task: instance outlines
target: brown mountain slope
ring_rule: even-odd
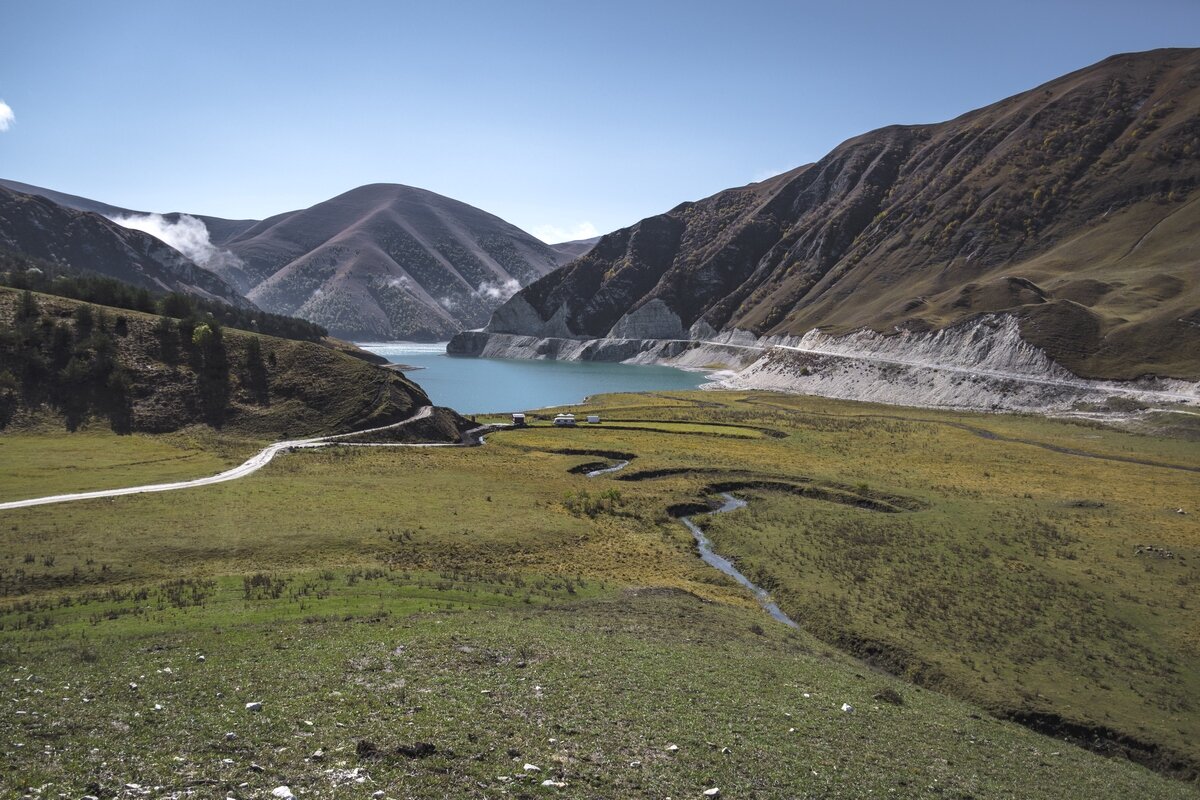
[[[161,222],[176,224],[185,216],[201,221],[208,232],[212,246],[201,263],[267,310],[302,317],[326,326],[334,333],[352,339],[443,339],[462,329],[483,326],[493,310],[521,287],[587,251],[593,239],[550,246],[497,217],[463,203],[425,190],[393,184],[374,184],[357,188],[307,209],[280,214],[264,220],[233,220],[201,215],[163,214]],[[42,197],[66,208],[94,212],[110,218],[143,217],[146,213],[0,178],[0,186]]]
[[[153,291],[176,291],[243,307],[253,307],[239,292],[215,274],[199,266],[179,252],[151,235],[122,227],[97,213],[67,208],[40,196],[17,192],[0,185],[0,247],[81,270],[102,274]]]
[[[589,238],[562,242],[550,245],[551,248],[567,256],[571,259],[579,258],[589,252],[600,241],[601,235]]]
[[[353,339],[443,339],[460,330],[484,325],[493,309],[519,289],[570,259],[500,218],[463,203],[424,190],[392,184],[375,184],[361,187],[307,209],[273,217],[223,243],[244,262],[244,271],[231,278],[247,289],[248,296],[265,309],[306,318],[326,326],[334,334]]]
[[[1200,144],[1200,51],[1175,49],[1117,56],[1006,100],[940,124],[889,127],[849,140],[818,162],[750,186],[729,190],[605,236],[590,253],[522,291],[495,313],[488,331],[536,335],[704,338],[716,331],[743,329],[758,335],[801,334],[817,326],[835,333],[866,327],[881,331],[940,328],[981,312],[1010,311],[1020,317],[1022,334],[1069,368],[1088,377],[1128,378],[1147,373],[1200,379]]]

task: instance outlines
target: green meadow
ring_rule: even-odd
[[[526,429],[497,431],[477,448],[334,448],[285,454],[248,478],[200,489],[0,511],[0,772],[8,793],[37,788],[42,796],[266,796],[279,784],[313,797],[628,797],[696,797],[716,786],[724,797],[1191,797],[1200,756],[1200,627],[1196,607],[1200,443],[1042,418],[944,413],[762,393],[691,392],[674,395],[607,395],[569,409],[600,414],[604,423],[561,430],[538,418]],[[6,433],[0,440],[0,499],[209,475],[247,457],[259,443],[198,433],[126,437],[86,431],[74,434]],[[748,501],[746,509],[698,519],[717,549],[774,598],[800,629],[778,625],[734,581],[699,561],[691,535],[673,515],[698,511],[726,490]],[[592,479],[582,472],[628,459],[626,468]]]

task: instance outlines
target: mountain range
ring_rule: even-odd
[[[739,331],[755,337],[799,336],[815,328],[833,336],[865,328],[886,334],[939,330],[987,314],[1014,315],[1022,337],[1080,376],[1124,379],[1149,374],[1200,379],[1200,135],[1200,49],[1172,49],[1117,56],[944,123],[886,127],[846,141],[822,159],[761,182],[717,193],[604,236],[586,255],[526,287],[496,311],[486,330],[489,334],[574,339],[703,339]],[[450,346],[461,353],[478,349],[480,337],[464,334]]]
[[[243,307],[253,306],[236,289],[216,274],[199,266],[181,253],[154,236],[124,227],[95,212],[76,210],[40,196],[18,192],[0,184],[0,246],[37,258],[117,278],[135,286],[158,292],[182,292]]]
[[[235,220],[179,213],[149,214],[14,181],[0,181],[4,205],[0,210],[0,246],[137,282],[148,251],[160,262],[201,282],[195,285],[150,278],[172,290],[201,291],[322,324],[336,336],[360,340],[442,340],[461,330],[484,325],[493,309],[519,289],[587,250],[588,242],[570,242],[558,250],[497,217],[466,204],[422,189],[392,184],[365,185],[314,206],[261,220]],[[122,269],[120,259],[107,257],[122,247],[145,258],[126,257],[129,269]],[[144,233],[121,226],[147,229],[185,252],[168,249]]]

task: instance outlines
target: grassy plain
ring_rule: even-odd
[[[1200,636],[1194,600],[1200,565],[1195,516],[1174,513],[1200,497],[1200,445],[1031,418],[940,413],[765,394],[608,395],[572,410],[600,412],[604,425],[503,431],[475,449],[336,449],[288,454],[247,479],[200,489],[11,511],[0,517],[0,697],[0,766],[14,786],[110,796],[124,783],[252,797],[284,783],[315,796],[363,796],[364,786],[396,796],[694,796],[716,784],[726,797],[864,796],[1055,797],[1195,796],[1193,788],[1120,760],[1107,760],[982,713],[1041,715],[1041,723],[1069,721],[1089,735],[1124,734],[1161,766],[1197,764]],[[738,586],[698,560],[689,534],[667,509],[702,502],[719,489],[750,499],[748,508],[703,520],[717,551],[734,558],[802,627],[794,632],[773,623]],[[628,468],[592,480],[570,469],[632,453]],[[104,437],[74,438],[82,463],[109,458]],[[28,459],[37,442],[6,434],[0,457]],[[845,649],[940,692],[913,687],[840,653]],[[393,750],[419,741],[435,744],[435,754],[410,760]],[[1138,543],[1164,547],[1173,559],[1133,555]],[[542,767],[537,779],[515,778],[526,762]],[[900,693],[901,706],[873,698],[883,688]],[[365,739],[384,753],[355,753]]]
[[[48,427],[35,433],[25,432],[0,434],[0,461],[5,465],[0,477],[0,502],[60,494],[189,479],[220,472],[243,461],[267,443],[212,434],[211,429],[199,426],[169,435],[118,435],[109,430],[92,426],[74,433],[63,432],[60,426]]]

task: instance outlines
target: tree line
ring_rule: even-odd
[[[253,309],[238,308],[221,302],[179,293],[156,293],[110,277],[71,269],[58,264],[0,248],[0,285],[73,299],[100,305],[183,319],[188,318],[211,320],[228,327],[290,339],[317,342],[329,334],[323,326],[302,319]]]
[[[77,306],[68,320],[44,314],[33,291],[27,289],[20,293],[11,326],[0,326],[0,430],[8,425],[22,403],[29,408],[46,406],[62,413],[67,428],[74,431],[89,416],[107,417],[114,432],[127,433],[133,430],[133,401],[136,375],[121,357],[120,341],[131,335],[128,318],[85,303]],[[171,367],[187,365],[196,377],[196,411],[209,425],[220,426],[227,416],[232,393],[230,359],[221,323],[215,319],[199,320],[190,315],[178,320],[161,315],[153,328],[154,349],[145,354]],[[269,404],[268,364],[258,337],[250,337],[246,344],[244,369],[240,381],[254,403]]]

